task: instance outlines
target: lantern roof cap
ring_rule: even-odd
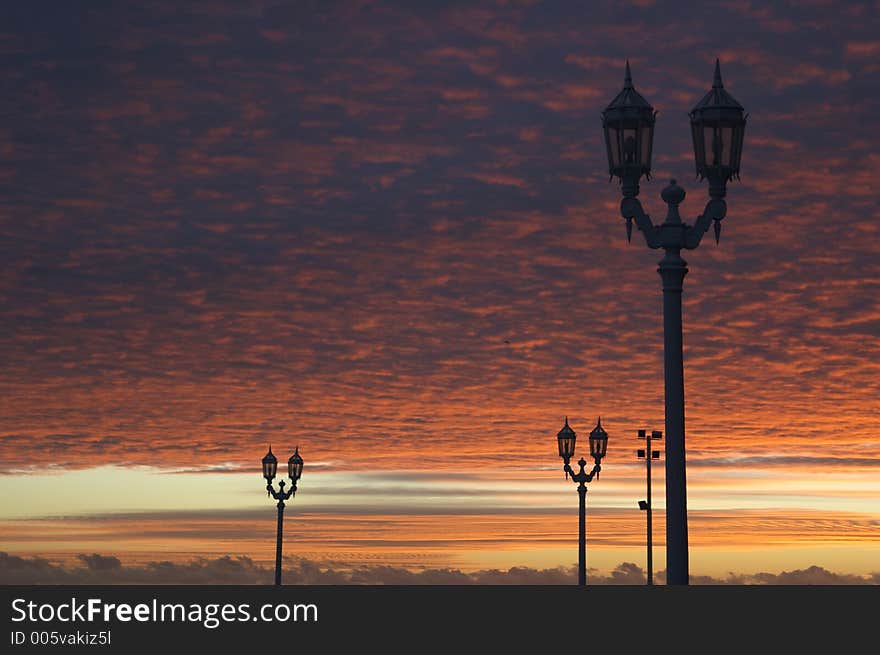
[[[720,61],[716,57],[713,85],[712,89],[701,99],[693,109],[691,114],[702,110],[716,108],[729,108],[743,110],[742,105],[730,94],[724,89],[720,69]]]
[[[562,429],[558,433],[557,437],[569,437],[575,435],[575,433],[569,425],[568,420],[566,415],[564,425]]]
[[[277,459],[273,453],[271,449],[271,444],[267,453],[264,457],[262,461],[267,463],[270,462],[277,462]]]
[[[599,417],[597,423],[596,427],[591,431],[591,436],[594,437],[603,437],[601,436],[608,437],[607,433],[601,424],[601,417]]]
[[[627,59],[625,71],[624,87],[611,102],[606,108],[606,111],[614,109],[643,109],[653,111],[653,107],[650,104],[633,86],[629,62]]]
[[[295,452],[294,453],[290,458],[290,460],[297,461],[302,461],[302,457],[299,455],[298,450],[298,444],[295,448]]]

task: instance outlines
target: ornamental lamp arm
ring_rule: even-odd
[[[576,475],[569,465],[566,471],[570,475],[573,482],[577,484],[591,482],[598,474],[601,468],[598,464],[595,464],[592,470],[588,473],[585,471],[585,463],[579,467],[581,468]]]
[[[627,235],[629,241],[631,230],[631,221],[635,220],[638,228],[643,234],[646,242],[649,247],[653,249],[657,249],[661,246],[661,242],[659,232],[657,227],[653,225],[649,215],[645,213],[639,200],[634,197],[624,197],[621,202],[620,209],[621,214],[627,221]]]
[[[702,214],[697,219],[693,226],[686,230],[684,247],[688,249],[694,249],[698,247],[704,234],[708,231],[710,226],[714,221],[715,229],[716,244],[720,239],[721,220],[726,216],[727,207],[726,202],[721,198],[712,198],[707,203]]]
[[[581,470],[581,478],[588,483],[593,481],[594,477],[598,479],[598,475],[601,470],[601,466],[598,464],[594,464],[594,466],[590,472],[587,474],[583,468]]]

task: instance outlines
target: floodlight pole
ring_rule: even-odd
[[[641,509],[646,510],[646,532],[647,554],[647,586],[653,586],[653,553],[652,530],[652,492],[651,463],[652,459],[659,458],[659,451],[654,451],[651,447],[651,440],[662,438],[662,432],[658,431],[653,431],[649,439],[645,430],[641,428],[638,432],[638,438],[646,440],[646,449],[637,451],[639,457],[645,456],[646,464],[646,496],[647,500],[639,503]]]

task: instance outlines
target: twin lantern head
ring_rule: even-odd
[[[276,475],[278,461],[273,453],[270,446],[269,450],[262,460],[263,476],[270,484]],[[290,478],[294,483],[301,477],[303,466],[303,458],[299,455],[297,446],[294,453],[288,460],[288,474]]]
[[[689,113],[697,176],[720,185],[739,177],[744,131],[747,117],[742,106],[723,87],[719,61],[716,59],[713,86]],[[624,181],[636,182],[643,175],[650,180],[652,151],[656,112],[650,104],[633,86],[629,63],[627,62],[623,88],[601,114],[610,175]]]
[[[557,435],[558,443],[559,455],[567,465],[574,455],[576,443],[576,432],[570,427],[566,416],[564,425]],[[601,424],[601,418],[599,418],[596,426],[591,432],[589,436],[590,454],[597,464],[598,464],[605,455],[607,451],[608,434]]]

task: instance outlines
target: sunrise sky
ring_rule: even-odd
[[[0,25],[0,249],[0,499],[0,550],[23,564],[43,557],[59,567],[89,565],[80,555],[97,553],[130,566],[244,555],[262,566],[274,558],[275,514],[258,467],[269,443],[283,463],[298,444],[306,463],[297,496],[286,512],[285,554],[331,569],[384,566],[413,570],[570,567],[576,561],[577,493],[563,475],[554,438],[567,414],[579,436],[579,453],[599,414],[610,436],[602,473],[589,490],[588,564],[599,577],[628,561],[644,568],[644,465],[635,457],[637,429],[663,429],[662,324],[658,255],[637,235],[627,245],[617,183],[609,184],[599,114],[622,86],[624,60],[630,59],[635,87],[658,109],[653,182],[642,182],[641,202],[657,222],[666,212],[658,193],[672,176],[689,192],[681,213],[691,223],[708,199],[706,184],[695,181],[687,112],[711,86],[714,61],[719,56],[726,88],[749,112],[740,182],[731,183],[720,246],[710,238],[685,256],[684,332],[691,574],[718,577],[821,567],[838,574],[867,576],[880,571],[880,239],[876,184],[880,154],[880,3],[639,2],[212,2],[7,2]],[[665,568],[662,460],[655,468],[655,571]]]

